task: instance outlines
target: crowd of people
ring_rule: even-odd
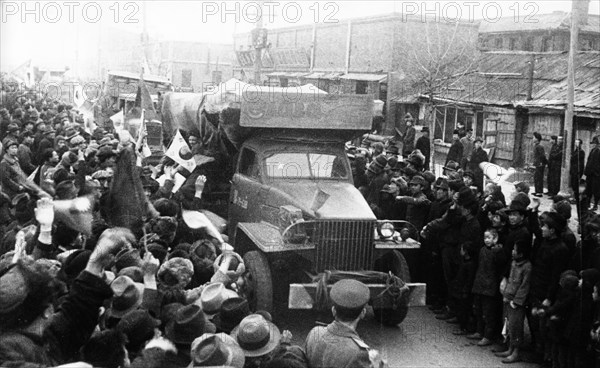
[[[488,160],[481,138],[472,138],[472,130],[457,126],[443,169],[445,174],[438,178],[431,172],[425,156],[420,150],[400,151],[397,146],[405,143],[393,138],[386,143],[363,140],[360,147],[348,146],[356,184],[379,219],[405,220],[417,229],[421,237],[420,278],[427,283],[427,301],[437,318],[458,325],[454,335],[464,336],[482,347],[495,345],[495,353],[507,364],[523,361],[524,325],[526,318],[531,335],[531,347],[539,361],[553,367],[590,367],[599,365],[600,287],[600,216],[593,212],[597,207],[592,202],[598,188],[596,173],[600,170],[598,137],[592,138],[592,151],[585,166],[580,164],[573,169],[578,188],[583,175],[587,175],[588,187],[575,195],[581,238],[579,242],[569,225],[572,213],[572,201],[559,195],[555,167],[550,165],[548,185],[553,204],[549,211],[539,213],[541,191],[538,187],[531,198],[529,184],[521,181],[514,184],[515,190],[507,201],[500,186],[492,182],[485,184],[480,164]],[[429,146],[428,129],[424,127],[421,139]],[[407,130],[412,128],[412,116],[406,114]],[[540,134],[534,133],[535,140],[541,140]],[[405,152],[405,157],[398,156],[398,152]],[[552,157],[563,156],[555,152]]]
[[[195,366],[254,367],[320,367],[318,353],[310,361],[303,347],[291,345],[292,333],[278,330],[271,313],[253,308],[245,283],[243,258],[229,245],[216,216],[209,218],[201,212],[207,179],[203,168],[188,172],[164,156],[157,167],[145,165],[139,154],[141,139],[134,141],[126,131],[116,132],[99,128],[91,132],[85,130],[77,111],[71,106],[54,101],[22,99],[13,106],[1,108],[2,158],[0,168],[0,367],[52,367],[60,365],[82,367],[182,367]],[[345,322],[356,312],[331,298]],[[174,190],[177,172],[187,177],[180,189]],[[342,295],[348,289],[341,283]],[[309,348],[317,342],[307,342]]]
[[[247,298],[244,259],[228,244],[218,225],[201,212],[207,183],[205,166],[188,172],[164,156],[156,167],[146,165],[139,153],[143,134],[136,141],[125,131],[117,132],[100,127],[87,132],[75,108],[56,101],[23,99],[0,110],[2,157],[0,164],[0,365],[8,367],[50,367],[76,362],[80,366],[111,367],[172,367],[205,366],[257,367],[379,367],[379,357],[356,334],[356,325],[365,316],[370,290],[357,280],[339,280],[330,291],[334,322],[311,330],[303,346],[292,345],[290,331],[280,331],[269,312],[255,309]],[[544,360],[553,361],[556,367],[590,367],[600,350],[600,217],[590,212],[578,218],[583,225],[580,242],[568,227],[572,204],[556,194],[552,211],[538,214],[539,199],[528,197],[529,187],[524,181],[515,185],[517,194],[507,202],[499,185],[486,183],[479,164],[488,160],[480,138],[473,138],[470,130],[458,126],[441,178],[430,172],[430,144],[427,128],[416,142],[412,116],[406,116],[408,130],[385,142],[361,141],[361,147],[347,146],[354,182],[379,219],[406,220],[421,237],[420,277],[427,282],[427,299],[437,318],[458,324],[455,334],[476,340],[480,347],[505,339],[504,349],[498,353],[506,364],[521,361],[524,342],[524,322],[527,317],[534,347]],[[182,185],[174,191],[177,172],[186,178]],[[194,135],[187,135],[191,147],[197,146]],[[577,198],[590,204],[586,191]]]

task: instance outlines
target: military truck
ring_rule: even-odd
[[[420,244],[413,239],[397,238],[402,221],[378,221],[361,193],[354,187],[350,164],[344,149],[345,142],[371,130],[373,99],[366,95],[335,95],[312,93],[271,93],[247,91],[242,94],[239,125],[250,133],[238,150],[237,165],[231,183],[229,211],[229,237],[237,252],[243,255],[247,271],[241,288],[248,298],[253,309],[272,311],[274,306],[287,304],[290,309],[311,309],[318,304],[318,291],[324,289],[316,281],[315,275],[322,275],[328,271],[354,271],[358,274],[373,271],[390,272],[404,280],[409,288],[400,306],[380,301],[373,304],[376,317],[386,324],[394,325],[404,320],[409,305],[424,305],[425,284],[410,283],[410,275],[407,263],[401,251],[418,249]],[[368,285],[374,301],[390,285],[380,282]]]

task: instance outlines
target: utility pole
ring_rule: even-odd
[[[565,112],[563,150],[563,157],[560,190],[560,194],[569,197],[571,196],[570,181],[570,165],[572,145],[569,143],[573,141],[574,106],[575,92],[574,94],[575,62],[577,56],[578,44],[578,40],[581,16],[583,11],[588,12],[589,0],[572,0],[571,22],[570,33],[570,44],[568,58],[567,83],[567,104]]]
[[[264,1],[259,1],[260,13],[257,20],[255,27],[256,36],[256,40],[254,45],[255,49],[254,72],[254,79],[256,85],[261,85],[262,53],[262,51],[265,46],[260,38],[263,31],[263,21]],[[253,36],[253,42],[255,39]]]

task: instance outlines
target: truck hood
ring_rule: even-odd
[[[346,182],[334,181],[324,181],[298,180],[296,181],[273,181],[270,185],[272,188],[270,194],[280,194],[292,199],[294,205],[301,209],[304,213],[314,214],[316,218],[337,219],[362,219],[375,220],[376,218],[363,196],[352,184]],[[329,196],[321,207],[315,213],[311,208],[316,194],[320,190]]]

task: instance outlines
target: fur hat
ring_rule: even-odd
[[[564,217],[559,214],[555,212],[544,212],[542,218],[543,223],[552,228],[555,229],[557,234],[560,234],[566,228],[567,222]]]
[[[565,220],[569,220],[571,217],[571,205],[568,200],[563,200],[553,204],[552,209],[553,207],[553,210],[560,214]]]
[[[159,269],[157,275],[158,280],[168,286],[178,286],[185,287],[190,282],[194,272],[193,263],[188,259],[178,257],[168,259]]]

